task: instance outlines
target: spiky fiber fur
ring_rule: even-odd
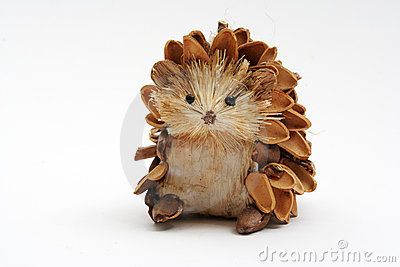
[[[181,66],[165,61],[153,69],[152,77],[159,89],[152,95],[162,119],[167,124],[168,137],[170,145],[165,152],[166,160],[169,166],[169,170],[163,182],[157,188],[158,195],[175,194],[185,203],[184,212],[189,213],[198,213],[228,217],[235,217],[252,201],[248,194],[243,182],[251,165],[251,155],[260,125],[267,119],[266,109],[270,104],[269,100],[261,99],[256,96],[255,92],[250,90],[246,84],[249,80],[248,61],[241,61],[234,63],[227,63],[222,56],[216,55],[210,63],[206,63],[193,61],[186,65]],[[216,119],[214,124],[205,124],[202,118],[209,111],[214,111]],[[230,106],[225,103],[226,96],[236,96],[236,106]],[[195,103],[189,104],[184,100],[187,94],[195,96]]]
[[[154,93],[153,97],[162,119],[168,126],[169,134],[195,144],[201,145],[205,142],[212,142],[212,147],[225,151],[240,148],[244,141],[252,143],[256,140],[259,126],[267,117],[266,109],[269,104],[268,100],[257,99],[254,93],[246,87],[248,79],[248,61],[241,61],[234,63],[228,63],[217,54],[210,63],[194,61],[184,67],[178,66],[164,66],[165,70],[159,66],[157,75],[152,75],[160,89]],[[206,125],[202,119],[207,111],[213,111],[217,117],[214,124]],[[228,106],[224,101],[227,96],[236,96],[236,106]],[[189,93],[195,97],[195,103],[189,104],[184,99]]]

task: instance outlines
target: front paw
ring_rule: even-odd
[[[154,222],[159,223],[168,221],[177,217],[183,212],[183,208],[184,204],[182,200],[179,199],[179,197],[173,194],[167,194],[160,198],[154,205],[151,211],[151,216]]]

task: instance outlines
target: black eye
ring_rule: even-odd
[[[233,96],[227,96],[225,99],[225,103],[230,106],[234,106],[236,101],[236,98]]]
[[[186,99],[187,103],[191,104],[195,101],[195,97],[192,95],[188,94],[185,99]]]

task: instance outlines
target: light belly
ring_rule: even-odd
[[[250,167],[253,144],[248,144],[233,152],[223,153],[211,149],[207,142],[203,143],[199,148],[186,142],[170,137],[170,145],[165,151],[166,161],[169,165],[169,169],[163,182],[158,188],[158,192],[161,196],[167,194],[176,194],[184,203],[184,213],[195,213],[229,217],[236,217],[251,201],[245,188],[243,181]]]

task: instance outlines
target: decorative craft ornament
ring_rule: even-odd
[[[154,158],[148,172],[138,183],[133,193],[138,194],[146,192],[145,200],[150,217],[157,223],[166,222],[184,214],[196,214],[236,218],[236,231],[241,234],[247,234],[263,229],[273,217],[281,223],[289,223],[291,216],[297,216],[297,196],[316,189],[315,166],[309,159],[311,152],[311,144],[306,138],[306,130],[312,125],[305,115],[306,109],[300,104],[295,90],[300,76],[284,67],[281,61],[276,60],[277,48],[251,39],[249,30],[242,28],[231,30],[226,23],[219,22],[218,31],[210,45],[200,31],[193,31],[183,37],[183,42],[169,40],[164,47],[165,59],[154,64],[151,74],[154,85],[146,85],[141,90],[141,97],[149,112],[145,119],[152,128],[148,136],[155,145],[138,148],[134,160]]]

